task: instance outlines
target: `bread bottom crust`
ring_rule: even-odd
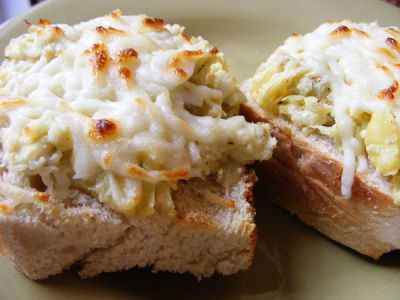
[[[255,168],[259,181],[256,187],[266,198],[288,210],[304,222],[332,239],[341,243],[361,253],[377,259],[384,253],[394,249],[400,249],[400,207],[394,204],[389,194],[375,185],[371,184],[367,174],[356,174],[354,180],[351,199],[345,199],[341,193],[341,183],[342,165],[337,155],[330,155],[329,150],[322,147],[306,136],[297,128],[284,119],[269,116],[252,101],[242,107],[242,112],[249,120],[268,122],[273,125],[273,134],[277,139],[277,146],[271,160],[255,164]]]

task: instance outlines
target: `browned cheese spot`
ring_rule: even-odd
[[[356,29],[352,29],[352,32],[360,36],[364,37],[368,37],[368,34],[364,31]]]
[[[377,48],[375,51],[380,54],[386,56],[388,58],[392,59],[396,59],[396,57],[392,54],[394,53],[389,52],[391,51],[385,48]]]
[[[143,169],[137,166],[131,165],[130,165],[125,168],[127,174],[137,177],[145,178],[149,176],[148,175],[147,172]]]
[[[51,22],[47,19],[39,19],[38,24],[40,26],[47,26],[51,25]]]
[[[108,57],[107,53],[105,49],[102,49],[95,52],[92,60],[91,61],[96,72],[101,71],[105,66],[107,62],[108,58]]]
[[[186,168],[182,168],[172,171],[166,171],[162,173],[162,176],[167,179],[183,179],[187,177],[189,175],[190,171]]]
[[[138,56],[138,54],[136,50],[132,48],[127,48],[125,49],[119,50],[116,54],[116,60],[119,64],[120,63],[129,59],[133,58],[137,58]]]
[[[182,53],[182,56],[187,57],[198,56],[203,54],[203,52],[200,48],[199,50],[193,50],[195,51],[189,50],[184,50],[181,52],[179,53]]]
[[[50,28],[58,35],[64,35],[64,33],[62,29],[60,27],[56,26],[51,26]]]
[[[296,33],[292,33],[291,32],[290,37],[297,38],[295,37],[299,37],[302,36]]]
[[[326,20],[325,23],[328,24],[332,24],[332,21],[330,20]]]
[[[383,70],[385,72],[390,72],[389,68],[385,66],[381,65],[377,65],[377,68]]]
[[[92,47],[91,49],[86,49],[83,54],[87,54],[91,53],[91,55],[89,59],[91,64],[93,67],[93,72],[96,73],[101,72],[105,67],[109,59],[107,51],[103,43],[95,43]]]
[[[108,29],[110,33],[117,33],[121,34],[125,33],[125,31],[109,26]]]
[[[164,21],[165,20],[158,18],[149,17],[147,18],[142,19],[142,24],[146,26],[155,27],[162,27],[164,25]]]
[[[172,67],[175,67],[180,66],[181,62],[181,59],[178,57],[174,57],[172,58],[168,61],[168,65]]]
[[[131,71],[126,67],[119,67],[118,70],[119,76],[124,79],[127,79],[131,77]]]
[[[46,25],[45,28],[39,29],[37,32],[38,36],[39,35],[43,34],[46,30],[50,30],[50,31],[55,33],[58,36],[64,36],[64,32],[63,31],[60,27],[56,26],[53,26],[49,24],[50,25]]]
[[[117,11],[114,11],[110,13],[105,15],[106,17],[110,17],[115,19],[119,19],[120,15],[121,15],[121,11],[119,10],[115,10]]]
[[[97,26],[96,29],[97,32],[101,34],[102,34],[108,31],[105,27],[101,26]]]
[[[400,31],[395,28],[389,27],[391,28],[387,28],[386,31],[388,33],[396,37],[399,37],[400,35]]]
[[[106,28],[102,26],[97,26],[96,29],[97,33],[102,34],[111,34],[113,33],[118,34],[122,34],[126,32],[122,30],[120,30],[115,28],[110,26],[111,27]]]
[[[191,43],[191,37],[188,36],[182,33],[181,35],[187,42]]]
[[[399,52],[400,54],[400,47],[396,39],[388,37],[386,40],[386,44],[393,49]]]
[[[390,87],[387,88],[380,91],[377,96],[382,99],[393,101],[394,99],[394,93],[398,90],[399,84],[397,80],[394,80],[390,86]]]
[[[180,77],[186,77],[187,75],[185,71],[183,69],[179,68],[175,68],[174,71],[174,73],[178,75]]]
[[[216,47],[214,47],[209,50],[209,54],[214,55],[218,54],[219,52],[218,48]]]
[[[202,50],[184,50],[179,52],[173,57],[168,61],[168,65],[172,67],[175,67],[174,72],[180,76],[185,77],[186,75],[185,71],[181,68],[182,64],[182,59],[180,58],[187,58],[196,56],[204,54]]]
[[[107,119],[93,119],[91,120],[90,129],[88,133],[88,136],[96,140],[103,140],[114,135],[117,129],[117,125],[111,120]]]
[[[334,36],[336,35],[340,35],[338,34],[342,35],[351,33],[351,30],[346,26],[342,25],[338,27],[330,33],[330,35]]]
[[[39,201],[42,202],[48,202],[48,201],[50,197],[51,196],[47,193],[43,192],[38,192],[34,194],[34,198]]]

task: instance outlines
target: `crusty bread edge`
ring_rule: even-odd
[[[328,151],[317,146],[297,128],[284,119],[269,115],[250,98],[246,104],[242,106],[241,112],[249,120],[255,122],[267,122],[273,125],[272,133],[277,139],[277,146],[271,160],[258,163],[255,166],[259,182],[256,187],[265,197],[296,215],[304,222],[329,237],[361,253],[377,259],[384,253],[394,249],[400,248],[400,207],[395,204],[388,193],[376,186],[372,186],[364,175],[356,173],[350,199],[345,199],[341,193],[341,182],[342,164],[336,155],[330,155]]]

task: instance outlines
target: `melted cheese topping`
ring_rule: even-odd
[[[364,172],[368,167],[367,157],[384,176],[396,175],[399,169],[400,117],[400,30],[394,27],[382,28],[375,23],[369,24],[357,24],[346,20],[340,23],[326,22],[314,31],[303,36],[293,34],[265,63],[260,66],[252,80],[251,93],[257,102],[266,109],[286,116],[306,133],[316,133],[335,138],[343,154],[343,168],[341,186],[343,196],[350,198],[355,172]],[[390,128],[382,123],[386,118],[396,129]],[[374,116],[374,114],[383,114],[387,117]]]
[[[71,189],[79,189],[93,194],[101,201],[118,211],[131,216],[145,216],[153,213],[157,202],[164,212],[173,216],[175,212],[170,193],[179,179],[204,178],[210,174],[241,173],[239,167],[254,160],[269,158],[276,141],[270,138],[268,125],[247,123],[242,116],[236,116],[240,104],[246,99],[237,88],[235,79],[229,76],[223,54],[200,37],[186,37],[180,25],[165,25],[163,20],[144,16],[121,16],[119,11],[109,15],[72,26],[64,24],[52,25],[46,20],[41,20],[38,26],[29,24],[29,33],[12,40],[6,50],[6,59],[0,67],[0,137],[3,151],[2,164],[10,174],[31,178],[39,175],[52,199],[63,199],[71,196]],[[9,196],[7,206],[14,207],[23,200]]]

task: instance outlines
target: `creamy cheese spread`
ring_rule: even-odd
[[[143,16],[122,16],[118,10],[111,14],[72,26],[64,24],[53,25],[48,20],[40,20],[37,26],[28,23],[29,32],[11,41],[5,52],[6,58],[0,68],[0,139],[2,147],[2,166],[7,171],[3,176],[17,175],[24,179],[38,179],[45,185],[41,200],[64,199],[71,197],[71,190],[78,189],[95,195],[99,200],[117,211],[136,218],[154,213],[156,203],[168,214],[173,215],[175,211],[170,191],[176,188],[176,181],[207,177],[210,173],[223,180],[227,172],[235,172],[240,175],[242,166],[255,160],[269,158],[276,141],[270,138],[269,125],[248,123],[242,116],[237,116],[239,105],[246,100],[236,86],[236,80],[227,74],[227,66],[222,54],[201,37],[189,37],[183,34],[183,26],[164,24],[164,20]],[[24,200],[11,196],[3,203],[10,210]]]
[[[306,134],[315,133],[334,138],[343,155],[343,168],[341,186],[343,196],[350,198],[355,172],[365,172],[368,167],[368,160],[385,176],[397,177],[400,166],[400,93],[399,89],[400,75],[400,30],[395,27],[383,28],[375,24],[356,23],[346,20],[340,23],[326,22],[314,31],[303,36],[294,34],[261,65],[252,80],[250,92],[259,105],[276,114],[284,115],[303,130]],[[394,192],[396,202],[400,201]]]

